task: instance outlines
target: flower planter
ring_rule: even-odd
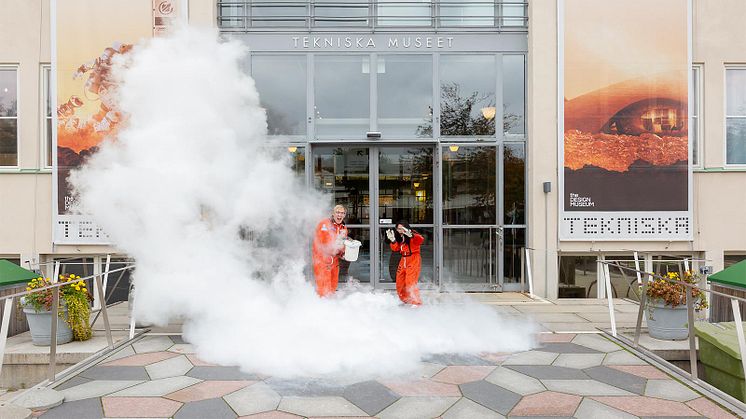
[[[662,300],[654,300],[648,302],[646,309],[647,313],[647,322],[649,334],[653,338],[665,340],[682,340],[688,338],[688,325],[687,306],[684,304],[673,307],[666,305]]]
[[[51,342],[51,336],[52,320],[53,314],[49,311],[41,311],[37,312],[34,308],[24,306],[23,310],[26,316],[29,326],[33,344],[37,346],[50,346]],[[59,317],[57,319],[57,344],[63,344],[72,341],[73,337],[73,333],[66,321]],[[61,305],[59,310],[65,318],[67,315],[67,309]]]

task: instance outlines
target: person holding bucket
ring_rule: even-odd
[[[396,274],[396,288],[398,296],[403,303],[415,306],[421,305],[421,301],[419,291],[417,284],[421,268],[421,260],[420,249],[424,240],[423,236],[411,228],[407,221],[400,221],[396,226],[396,230],[388,229],[386,233],[387,238],[390,243],[390,247],[393,252],[400,252],[401,257]]]
[[[342,205],[336,205],[333,210],[331,217],[321,220],[317,225],[315,230],[312,249],[313,269],[316,285],[316,290],[319,296],[324,297],[331,295],[337,290],[339,271],[339,257],[344,254],[344,242],[347,237],[348,230],[344,222],[346,215],[346,208]]]

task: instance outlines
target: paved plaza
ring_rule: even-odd
[[[64,397],[64,404],[33,415],[43,418],[120,418],[124,417],[191,418],[315,418],[320,417],[435,418],[571,417],[583,418],[688,417],[729,418],[735,417],[714,403],[599,334],[545,333],[540,335],[541,346],[531,351],[511,354],[487,353],[478,356],[438,355],[422,362],[418,371],[405,376],[365,381],[286,380],[240,372],[237,368],[206,364],[195,357],[190,346],[177,335],[145,336],[55,387]]]

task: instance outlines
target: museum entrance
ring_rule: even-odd
[[[481,291],[517,290],[523,272],[520,254],[525,238],[524,229],[505,228],[501,182],[504,182],[500,164],[502,151],[498,145],[471,144],[443,145],[425,142],[406,144],[312,144],[309,156],[309,169],[312,187],[329,194],[332,204],[343,204],[348,208],[347,224],[350,236],[363,243],[358,261],[341,266],[340,282],[352,280],[380,289],[394,289],[396,268],[401,256],[391,251],[385,239],[385,231],[404,219],[426,239],[421,251],[422,256],[421,289]],[[524,209],[512,207],[514,213]]]

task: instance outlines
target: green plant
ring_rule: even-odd
[[[692,285],[691,290],[691,295],[693,298],[695,310],[699,311],[708,307],[708,303],[705,294],[697,285],[699,281],[699,277],[691,271],[685,271],[683,280],[678,272],[668,272],[665,277],[656,278],[647,284],[646,293],[647,297],[652,300],[659,300],[663,301],[665,305],[674,308],[679,305],[686,304],[686,292],[687,286],[675,281],[680,281]]]
[[[64,311],[60,311],[59,315],[72,329],[74,339],[82,341],[90,339],[92,335],[92,330],[89,323],[90,315],[90,304],[92,297],[88,291],[85,283],[80,277],[73,274],[59,275],[59,282],[68,283],[60,287],[60,304],[67,306],[67,317]],[[38,277],[30,281],[27,285],[26,290],[31,292],[35,289],[41,289],[24,297],[21,302],[22,306],[31,307],[37,312],[46,311],[51,311],[52,301],[52,289],[43,289],[53,284],[49,278]]]

